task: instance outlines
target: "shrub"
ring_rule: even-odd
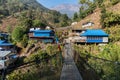
[[[23,35],[23,39],[22,39],[21,43],[23,47],[26,47],[28,43],[28,37],[25,33],[25,35]]]
[[[87,65],[88,63],[90,67],[88,68],[93,69],[98,73],[96,74],[98,75],[100,80],[119,80],[120,78],[119,73],[120,75],[120,68],[119,70],[120,66],[119,63],[116,63],[120,61],[120,53],[119,55],[120,51],[119,48],[120,48],[118,44],[109,44],[105,46],[102,46],[103,50],[104,51],[98,52],[100,53],[96,55],[92,54],[88,54],[87,55],[86,50],[89,50],[87,49],[92,46],[87,45],[86,46],[82,45],[75,45],[74,48],[79,54],[87,63]],[[92,45],[93,47],[94,47],[94,45]],[[107,60],[107,61],[105,60],[106,58]],[[96,46],[95,44],[95,48]]]
[[[51,56],[57,53],[59,53],[58,49],[58,45],[53,45],[49,44],[47,47],[46,52],[49,53],[47,54]]]
[[[25,33],[25,31],[24,27],[18,26],[13,30],[12,35],[12,39],[16,42],[20,42],[22,40]]]
[[[120,0],[111,0],[112,5],[114,5],[120,2]]]
[[[115,14],[111,12],[106,12],[102,13],[101,17],[101,21],[103,28],[108,27],[114,26],[120,24],[120,15],[119,14]]]
[[[90,14],[92,14],[96,7],[96,6],[97,5],[93,4],[91,5],[86,9],[83,8],[85,7],[81,7],[79,12],[80,14],[79,15],[80,19],[82,19],[89,15]]]
[[[42,51],[41,50],[37,51],[37,52],[30,55],[29,57],[25,58],[24,62],[25,60],[25,62],[34,61],[42,59],[46,59],[50,57],[49,56],[46,52],[47,51]]]

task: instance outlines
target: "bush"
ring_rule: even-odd
[[[120,33],[120,26],[119,25],[117,26],[113,26],[109,28],[105,28],[105,30],[109,35],[109,42],[116,42],[120,41],[120,35],[119,37]]]
[[[120,48],[119,50],[120,46],[117,44],[109,44],[105,46],[102,46],[103,50],[103,51],[100,52],[99,50],[99,54],[96,55],[92,53],[93,54],[88,54],[87,52],[89,51],[85,51],[89,49],[89,47],[96,47],[96,45],[90,45],[92,46],[88,45],[83,46],[85,45],[78,45],[80,46],[76,45],[74,46],[75,52],[76,50],[78,54],[79,52],[79,54],[87,63],[87,65],[88,63],[90,67],[86,69],[94,69],[95,72],[97,72],[97,76],[98,74],[100,80],[119,80],[120,78],[119,73],[120,75],[120,66],[118,62],[120,62],[120,56],[119,52],[120,54]],[[105,60],[106,58],[107,60],[107,61]],[[93,51],[94,53],[94,50]],[[94,56],[96,57],[93,57]]]
[[[34,61],[38,60],[45,59],[49,58],[49,55],[45,52],[47,51],[42,51],[40,50],[36,53],[32,54],[23,61],[27,62]]]
[[[40,27],[43,28],[41,27],[45,28],[46,24],[45,24],[39,20],[35,19],[37,20],[33,20],[33,26],[36,27]]]
[[[22,39],[21,43],[23,47],[26,47],[28,43],[28,37],[25,33],[25,35],[23,35],[23,39]]]
[[[119,25],[120,23],[120,15],[119,14],[115,14],[111,12],[106,12],[102,13],[101,17],[101,21],[103,28],[107,27],[116,26],[114,25]]]
[[[23,40],[23,37],[25,33],[25,28],[20,26],[18,26],[13,30],[12,35],[12,37],[13,41],[17,42],[21,42],[19,41]]]
[[[90,8],[84,9],[84,7],[82,7],[81,6],[80,11],[79,14],[80,12],[79,16],[81,20],[82,19],[89,15],[90,14],[92,14],[96,7],[96,6],[97,5],[93,4],[90,6],[88,7]]]
[[[120,0],[111,0],[112,5],[114,5],[120,2]]]
[[[47,54],[51,56],[55,54],[59,53],[58,46],[59,45],[53,45],[50,44],[48,45],[47,46],[46,52],[49,53]]]

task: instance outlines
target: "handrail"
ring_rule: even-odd
[[[57,54],[55,54],[51,56],[44,59],[38,59],[31,61],[25,63],[19,64],[13,67],[14,66],[10,67],[6,68],[8,69],[3,70],[1,79],[3,80],[7,79],[5,78],[6,74],[6,70],[19,69],[30,66],[32,66],[27,64],[37,63],[41,63],[41,61],[47,61],[53,58],[54,56],[55,58]],[[20,67],[23,66],[25,67]],[[25,66],[26,65],[28,66]]]
[[[86,55],[86,58],[93,57],[91,58],[98,59],[104,61],[110,62],[113,63],[120,65],[120,62],[118,61],[114,61],[102,58],[93,56],[92,55],[81,53],[84,55]]]

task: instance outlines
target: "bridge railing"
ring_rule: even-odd
[[[60,77],[60,75],[62,67],[62,63],[60,55],[60,53],[59,53],[57,54],[56,54],[52,56],[42,59],[38,59],[36,58],[35,60],[26,62],[21,64],[16,64],[15,66],[11,66],[6,69],[8,70],[3,71],[1,77],[2,75],[1,80],[6,80],[6,76],[7,76],[7,80],[13,80],[11,79],[20,80],[26,79],[29,80],[37,80],[38,78],[42,80],[43,78],[43,80],[46,79],[48,80],[49,77],[49,80],[59,79]],[[9,74],[10,73],[12,74]]]
[[[81,64],[77,66],[80,68],[83,68],[84,70],[81,69],[79,70],[84,72],[83,73],[83,77],[85,73],[84,71],[85,70],[86,70],[86,71],[88,74],[87,69],[90,73],[94,75],[88,75],[93,77],[91,78],[94,80],[120,80],[120,62],[116,61],[109,60],[102,58],[98,58],[100,57],[93,56],[89,54],[85,54],[81,53],[79,54],[79,58],[76,62],[77,64]],[[88,80],[90,79],[86,79],[84,80]],[[81,67],[82,66],[84,67]]]

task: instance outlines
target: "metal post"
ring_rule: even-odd
[[[60,57],[61,65],[63,63],[62,56],[62,51],[60,51]]]
[[[2,71],[2,75],[1,80],[6,80],[6,69],[3,69]]]

